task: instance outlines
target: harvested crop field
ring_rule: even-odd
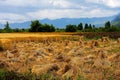
[[[24,79],[27,80],[120,80],[120,38],[115,39],[107,38],[109,37],[104,37],[97,39],[89,39],[83,36],[75,35],[71,33],[72,34],[64,33],[60,34],[36,33],[28,33],[23,34],[19,33],[13,34],[6,33],[8,34],[0,34],[0,41],[1,39],[0,46],[0,69],[5,69],[9,71],[14,71],[15,73],[22,74],[29,73],[35,75],[34,79]],[[40,76],[42,75],[47,75],[45,76]]]

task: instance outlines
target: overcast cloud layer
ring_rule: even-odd
[[[40,19],[49,18],[49,19],[66,18],[73,18],[90,17],[100,17],[111,16],[116,14],[120,12],[120,0],[0,0],[0,23],[3,23],[7,21],[12,22],[10,23],[17,22],[21,22],[29,20]]]

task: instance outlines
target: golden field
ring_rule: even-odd
[[[8,38],[6,39],[11,38],[20,38],[33,37],[48,37],[57,36],[61,36],[73,34],[75,33],[0,33],[0,39],[4,39]]]
[[[1,49],[0,56],[0,68],[3,68],[10,71],[14,71],[18,73],[24,74],[25,73],[30,72],[36,75],[37,76],[45,74],[51,74],[53,75],[52,79],[51,77],[47,77],[43,79],[39,78],[40,79],[33,79],[36,80],[120,80],[120,38],[114,39],[112,39],[108,37],[104,37],[91,39],[84,37],[86,36],[79,35],[75,35],[79,33],[4,33],[0,34],[0,45]],[[53,78],[56,77],[57,75],[57,78]]]

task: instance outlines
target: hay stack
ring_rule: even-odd
[[[34,73],[38,75],[39,75],[52,72],[54,71],[58,71],[59,69],[58,65],[53,63],[53,64],[40,65],[34,65],[32,69],[32,73]]]
[[[108,57],[108,60],[111,61],[120,61],[120,53],[116,54],[114,54]]]
[[[117,43],[120,43],[120,38],[118,38],[117,41]]]
[[[13,54],[8,50],[7,49],[5,56],[8,58],[14,58],[14,54]]]
[[[58,75],[63,75],[64,74],[71,69],[71,65],[66,63],[62,63],[62,67],[61,65],[60,68],[57,72]],[[60,65],[60,64],[59,63],[59,65]]]
[[[109,38],[107,37],[102,37],[101,41],[104,42],[110,42]]]
[[[120,80],[120,70],[115,70],[114,75],[115,73],[116,78],[118,75]]]
[[[104,52],[105,51],[100,50],[98,54],[97,58],[94,62],[93,66],[97,68],[104,68],[102,69],[110,68],[111,67],[111,63],[107,58],[107,57]]]
[[[12,40],[8,39],[0,39],[0,51],[5,50],[10,50],[14,48],[14,46]]]
[[[91,48],[98,47],[100,46],[99,42],[97,40],[93,40],[91,44]]]
[[[10,66],[4,61],[0,61],[0,68],[6,68]]]

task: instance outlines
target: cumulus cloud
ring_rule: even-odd
[[[110,16],[114,14],[116,14],[116,12],[108,10],[98,9],[94,9],[87,12],[85,12],[87,11],[83,9],[83,10],[68,9],[62,10],[63,9],[59,10],[55,9],[50,10],[48,9],[44,9],[46,10],[42,10],[34,12],[27,13],[27,15],[34,19],[42,19],[47,18],[51,19],[64,18],[75,18],[90,17],[101,17]],[[37,16],[34,16],[35,15]]]
[[[64,18],[73,18],[90,17],[99,17],[110,16],[118,13],[120,8],[120,0],[0,0],[0,23],[2,23],[6,21],[13,22],[17,22],[29,20],[38,19],[42,19],[47,18],[51,19]]]
[[[5,23],[7,21],[11,22],[9,23],[19,22],[23,22],[28,20],[43,19],[47,18],[51,19],[66,18],[77,18],[92,17],[101,17],[110,16],[114,14],[115,14],[117,13],[113,11],[100,9],[99,8],[97,9],[89,10],[87,13],[86,10],[82,9],[83,10],[69,9],[63,9],[65,10],[61,9],[49,9],[39,10],[35,12],[29,12],[25,14],[21,14],[9,13],[0,13],[0,21],[1,23]]]
[[[69,2],[65,0],[55,0],[57,1],[54,0],[50,0],[49,3],[56,7],[60,7],[60,6],[64,8],[68,8],[72,6],[72,5],[74,5]]]
[[[120,7],[120,0],[86,0],[84,1],[94,3],[106,5],[107,6],[111,8],[113,8]]]
[[[29,20],[29,18],[27,16],[19,14],[9,13],[0,13],[0,22],[5,23],[7,21],[9,21],[11,23],[17,22],[21,22]]]
[[[38,1],[40,0],[2,0],[0,1],[1,5],[16,6],[34,6],[36,5],[41,1],[43,0]]]
[[[44,7],[42,8],[47,7],[55,7],[68,8],[74,5],[75,7],[75,5],[67,0],[2,0],[1,2],[0,0],[0,4],[5,5],[13,6],[18,7],[30,7],[28,6],[37,7]]]
[[[120,0],[103,0],[103,3],[112,8],[119,7],[120,7]]]

